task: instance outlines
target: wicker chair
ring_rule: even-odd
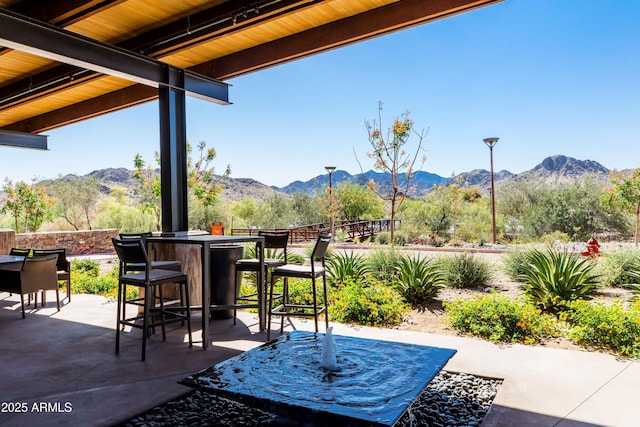
[[[66,289],[67,299],[69,303],[71,300],[71,274],[70,276],[71,265],[66,256],[66,249],[62,248],[63,249],[33,249],[32,253],[34,257],[35,256],[51,255],[53,254],[57,255],[57,275],[58,281],[62,281],[66,282]]]
[[[57,308],[59,312],[60,308],[60,303],[56,269],[57,255],[44,255],[46,256],[26,257],[21,269],[16,271],[12,270],[0,270],[0,290],[7,292],[19,294],[21,299],[22,317],[25,319],[24,294],[37,294],[38,291],[56,290]],[[43,297],[42,305],[47,304],[43,295]],[[37,306],[37,299],[34,305]]]

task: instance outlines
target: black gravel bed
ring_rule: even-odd
[[[401,418],[395,423],[395,427],[435,426],[480,426],[490,407],[502,383],[502,379],[485,378],[463,373],[453,373],[441,371],[424,389]],[[196,389],[177,399],[156,407],[121,424],[126,427],[190,426],[291,426],[318,427],[308,418],[288,418],[203,391]],[[355,423],[359,426],[365,424]]]

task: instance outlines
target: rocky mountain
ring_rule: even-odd
[[[544,159],[541,163],[530,170],[513,177],[515,181],[531,180],[536,181],[544,185],[551,186],[564,183],[589,176],[598,181],[605,182],[607,181],[610,170],[599,163],[591,160],[579,160],[562,155],[556,155]]]
[[[332,175],[332,185],[337,185],[346,182],[362,185],[366,185],[372,180],[376,182],[381,189],[389,183],[389,175],[371,170],[367,172],[354,175],[342,170],[336,170]],[[295,181],[284,187],[271,187],[277,190],[289,194],[300,192],[310,194],[314,194],[319,190],[329,185],[329,178],[328,174],[323,174],[306,181]],[[434,185],[439,185],[449,180],[438,175],[423,171],[418,171],[414,173],[411,181],[411,185],[414,189],[412,194],[421,195],[431,191]],[[400,174],[400,181],[401,186],[406,185],[406,174]]]
[[[495,186],[505,186],[515,182],[532,180],[546,186],[551,186],[590,176],[594,179],[606,182],[610,170],[597,162],[589,160],[579,160],[561,155],[556,155],[547,158],[531,170],[516,174],[504,170],[494,173]],[[275,194],[290,195],[297,192],[302,192],[313,195],[319,190],[328,186],[329,174],[324,174],[307,181],[295,181],[283,187],[271,187],[249,178],[235,178],[216,176],[217,182],[223,185],[222,199],[230,201],[241,200],[246,197],[251,197],[258,201],[263,201]],[[490,171],[481,169],[477,169],[448,178],[423,171],[417,171],[412,179],[412,196],[419,197],[431,191],[434,185],[445,185],[455,182],[460,182],[469,187],[477,186],[482,193],[488,193],[491,183]],[[124,188],[126,193],[133,197],[136,183],[133,177],[133,171],[123,168],[108,168],[91,172],[87,175],[102,181],[102,193],[108,194],[115,187]],[[373,179],[381,189],[388,181],[388,175],[373,171],[353,175],[345,171],[337,170],[332,175],[332,184],[337,185],[344,182],[366,185]],[[402,174],[400,183],[406,183],[406,175]],[[59,179],[73,179],[74,175],[68,175]]]
[[[258,201],[263,201],[279,191],[250,178],[232,178],[216,175],[215,182],[223,185],[223,190],[221,195],[222,199],[234,201],[241,200],[246,197],[251,197]],[[88,176],[98,179],[102,182],[102,192],[108,194],[114,187],[124,188],[127,195],[134,196],[134,190],[137,184],[133,176],[133,170],[129,170],[125,168],[107,168],[89,173]]]

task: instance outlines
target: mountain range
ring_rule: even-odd
[[[552,186],[590,176],[597,181],[606,182],[610,170],[599,163],[591,160],[580,160],[562,155],[556,155],[546,158],[531,170],[516,174],[504,170],[494,173],[494,180],[497,187],[520,181],[533,181],[541,185]],[[240,200],[246,197],[251,197],[260,202],[275,194],[290,195],[299,191],[312,195],[329,184],[329,174],[323,174],[306,181],[295,181],[283,187],[268,186],[253,179],[216,176],[216,181],[223,185],[222,199],[233,201]],[[487,193],[491,183],[491,173],[480,168],[451,177],[444,177],[424,171],[416,171],[412,176],[410,196],[419,197],[431,191],[434,185],[447,185],[454,182],[461,182],[470,187],[477,186],[482,193]],[[133,177],[133,171],[123,168],[108,168],[91,172],[86,175],[102,181],[102,192],[108,194],[114,186],[124,188],[128,194],[132,196],[136,183]],[[366,185],[372,180],[383,187],[389,176],[379,172],[371,171],[353,175],[343,170],[336,170],[332,175],[332,185],[336,186],[344,182]],[[400,183],[406,183],[406,173],[400,176]]]
[[[496,186],[502,186],[519,181],[534,181],[542,185],[551,186],[591,176],[598,181],[607,181],[610,170],[599,163],[591,160],[580,160],[562,155],[556,155],[544,159],[543,161],[532,169],[519,174],[515,174],[505,170],[494,172],[494,182]],[[468,187],[478,186],[482,192],[486,193],[491,184],[491,171],[476,169],[469,172],[462,173],[449,178],[423,171],[414,172],[411,182],[411,195],[419,197],[431,191],[434,185],[447,185],[457,181]],[[372,180],[379,185],[384,185],[389,179],[389,175],[373,171],[352,175],[345,171],[338,170],[333,173],[332,180],[332,185],[337,185],[344,182],[350,182],[365,185]],[[271,187],[274,189],[289,194],[300,192],[313,194],[322,188],[328,186],[329,176],[325,174],[304,182],[300,181],[295,181],[283,187]],[[406,174],[400,174],[400,185],[406,184]]]

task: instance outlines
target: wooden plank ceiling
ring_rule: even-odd
[[[140,53],[172,65],[222,80],[252,72],[268,67],[494,3],[502,0],[149,0],[71,0],[59,1],[25,0],[0,0],[0,8],[10,10],[94,39]],[[0,129],[37,133],[158,98],[157,89],[57,62],[0,46]]]

